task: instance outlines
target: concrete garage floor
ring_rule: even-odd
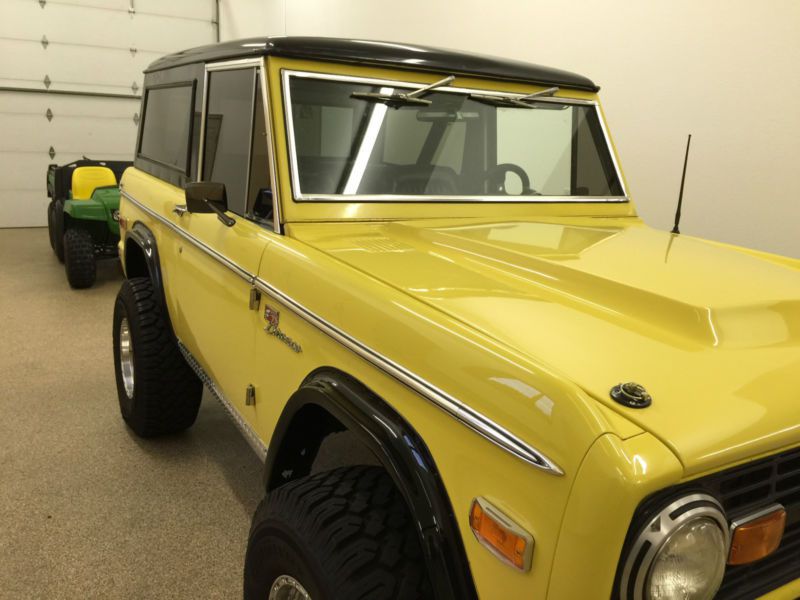
[[[111,320],[114,300],[122,278],[116,261],[99,262],[98,281],[91,290],[70,290],[62,267],[49,247],[47,229],[0,229],[0,598],[240,598],[244,550],[251,516],[261,498],[261,464],[219,405],[206,395],[195,426],[183,435],[154,440],[137,440],[119,416],[112,361]]]

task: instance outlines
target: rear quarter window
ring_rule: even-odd
[[[189,153],[192,129],[192,110],[194,91],[194,83],[179,83],[149,88],[145,92],[143,119],[140,145],[136,155],[185,174],[189,174]]]

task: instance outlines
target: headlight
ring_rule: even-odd
[[[620,599],[625,600],[707,600],[712,599],[723,579],[729,544],[729,529],[722,507],[713,497],[705,494],[692,494],[674,501],[654,515],[639,532],[628,553],[620,582]]]

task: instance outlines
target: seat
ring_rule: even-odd
[[[85,200],[90,199],[95,189],[106,186],[117,186],[116,178],[113,172],[110,168],[101,166],[86,166],[76,168],[73,173],[72,178],[72,199],[81,200]]]

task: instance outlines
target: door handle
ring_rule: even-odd
[[[182,205],[175,205],[172,210],[173,213],[179,217],[183,216],[188,210],[186,205]]]

